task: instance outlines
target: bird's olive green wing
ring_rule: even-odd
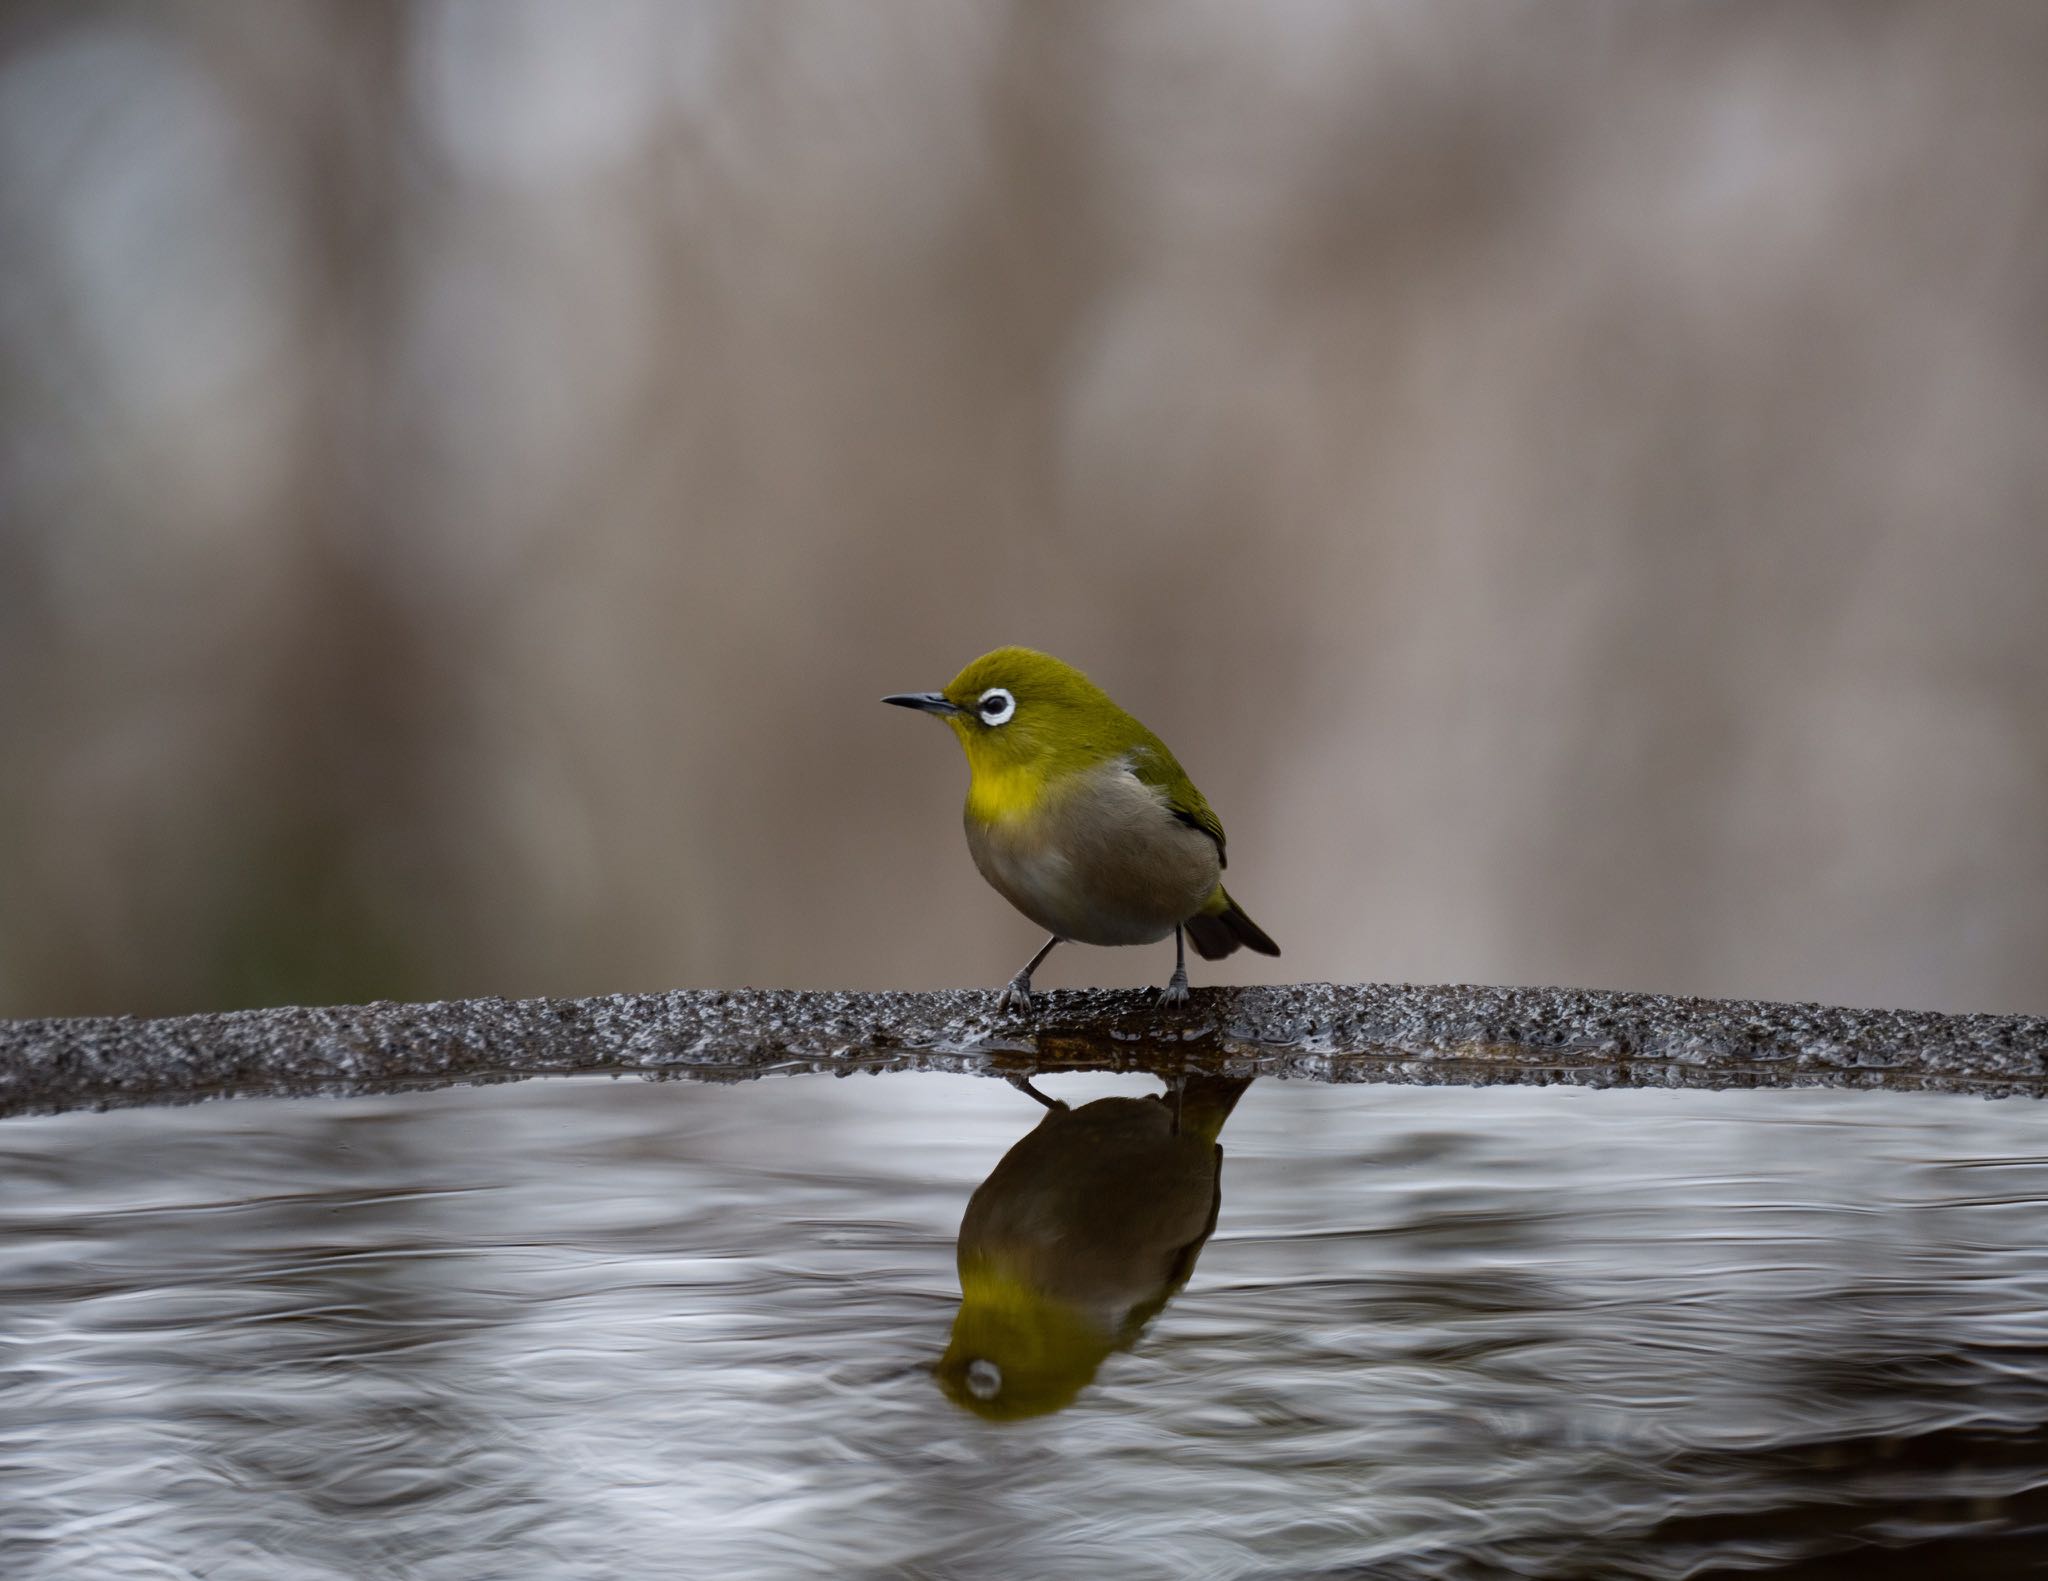
[[[1173,817],[1210,837],[1217,847],[1220,866],[1227,867],[1226,835],[1220,819],[1167,748],[1154,737],[1144,742],[1130,754],[1131,771],[1143,783],[1163,792]]]

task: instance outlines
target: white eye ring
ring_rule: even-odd
[[[989,726],[999,726],[1008,722],[1015,714],[1016,702],[1012,693],[1001,687],[994,687],[982,693],[977,702],[977,715],[983,724]]]
[[[1001,1370],[995,1363],[983,1358],[978,1358],[970,1363],[966,1371],[965,1379],[968,1390],[976,1398],[984,1401],[994,1398],[1001,1390],[1003,1381]]]

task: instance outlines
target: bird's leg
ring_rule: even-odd
[[[1189,1001],[1190,995],[1185,967],[1185,943],[1183,927],[1177,926],[1175,930],[1176,948],[1176,965],[1168,984],[1160,991],[1158,1004],[1165,1007],[1175,1007],[1183,1005]]]
[[[1033,1086],[1029,1076],[1012,1076],[1007,1079],[1016,1088],[1050,1110],[1059,1111],[1067,1109],[1068,1105],[1063,1101],[1048,1097]]]
[[[1031,1007],[1031,976],[1061,939],[1056,933],[1050,937],[1031,959],[1009,982],[1001,992],[998,1011],[1028,1013]]]

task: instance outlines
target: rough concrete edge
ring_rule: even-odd
[[[2048,1018],[1875,1010],[1558,989],[1306,984],[1200,991],[1184,1011],[1159,1012],[1146,992],[1093,991],[1045,994],[1030,1018],[1000,1015],[990,992],[681,991],[568,1000],[480,1000],[242,1011],[148,1020],[127,1017],[0,1021],[0,1117],[195,1101],[219,1096],[348,1095],[575,1073],[728,1081],[801,1071],[947,1070],[996,1075],[1035,1069],[1196,1069],[1345,1082],[1731,1088],[1829,1086],[2010,1096],[2048,1093]]]

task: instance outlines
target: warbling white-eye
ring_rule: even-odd
[[[973,660],[943,691],[891,695],[883,701],[937,714],[954,730],[971,768],[964,823],[970,851],[984,879],[1051,937],[1003,989],[1002,1008],[1029,1009],[1031,975],[1062,940],[1107,946],[1146,944],[1174,935],[1177,965],[1160,998],[1167,1005],[1186,1002],[1185,937],[1206,960],[1223,958],[1242,946],[1276,957],[1280,949],[1234,902],[1219,880],[1227,859],[1224,826],[1164,743],[1077,669],[1047,654],[1008,646]]]
[[[940,1386],[955,1403],[990,1419],[1012,1419],[1056,1412],[1077,1397],[1112,1351],[1127,1348],[1188,1279],[1215,1224],[1220,1200],[1221,1128],[1251,1079],[1190,1075],[1167,1096],[1104,1098],[1073,1109],[1022,1085],[1049,1108],[1037,1127],[1013,1146],[974,1194],[963,1217],[956,1250],[962,1296],[947,1350],[935,1369]]]

